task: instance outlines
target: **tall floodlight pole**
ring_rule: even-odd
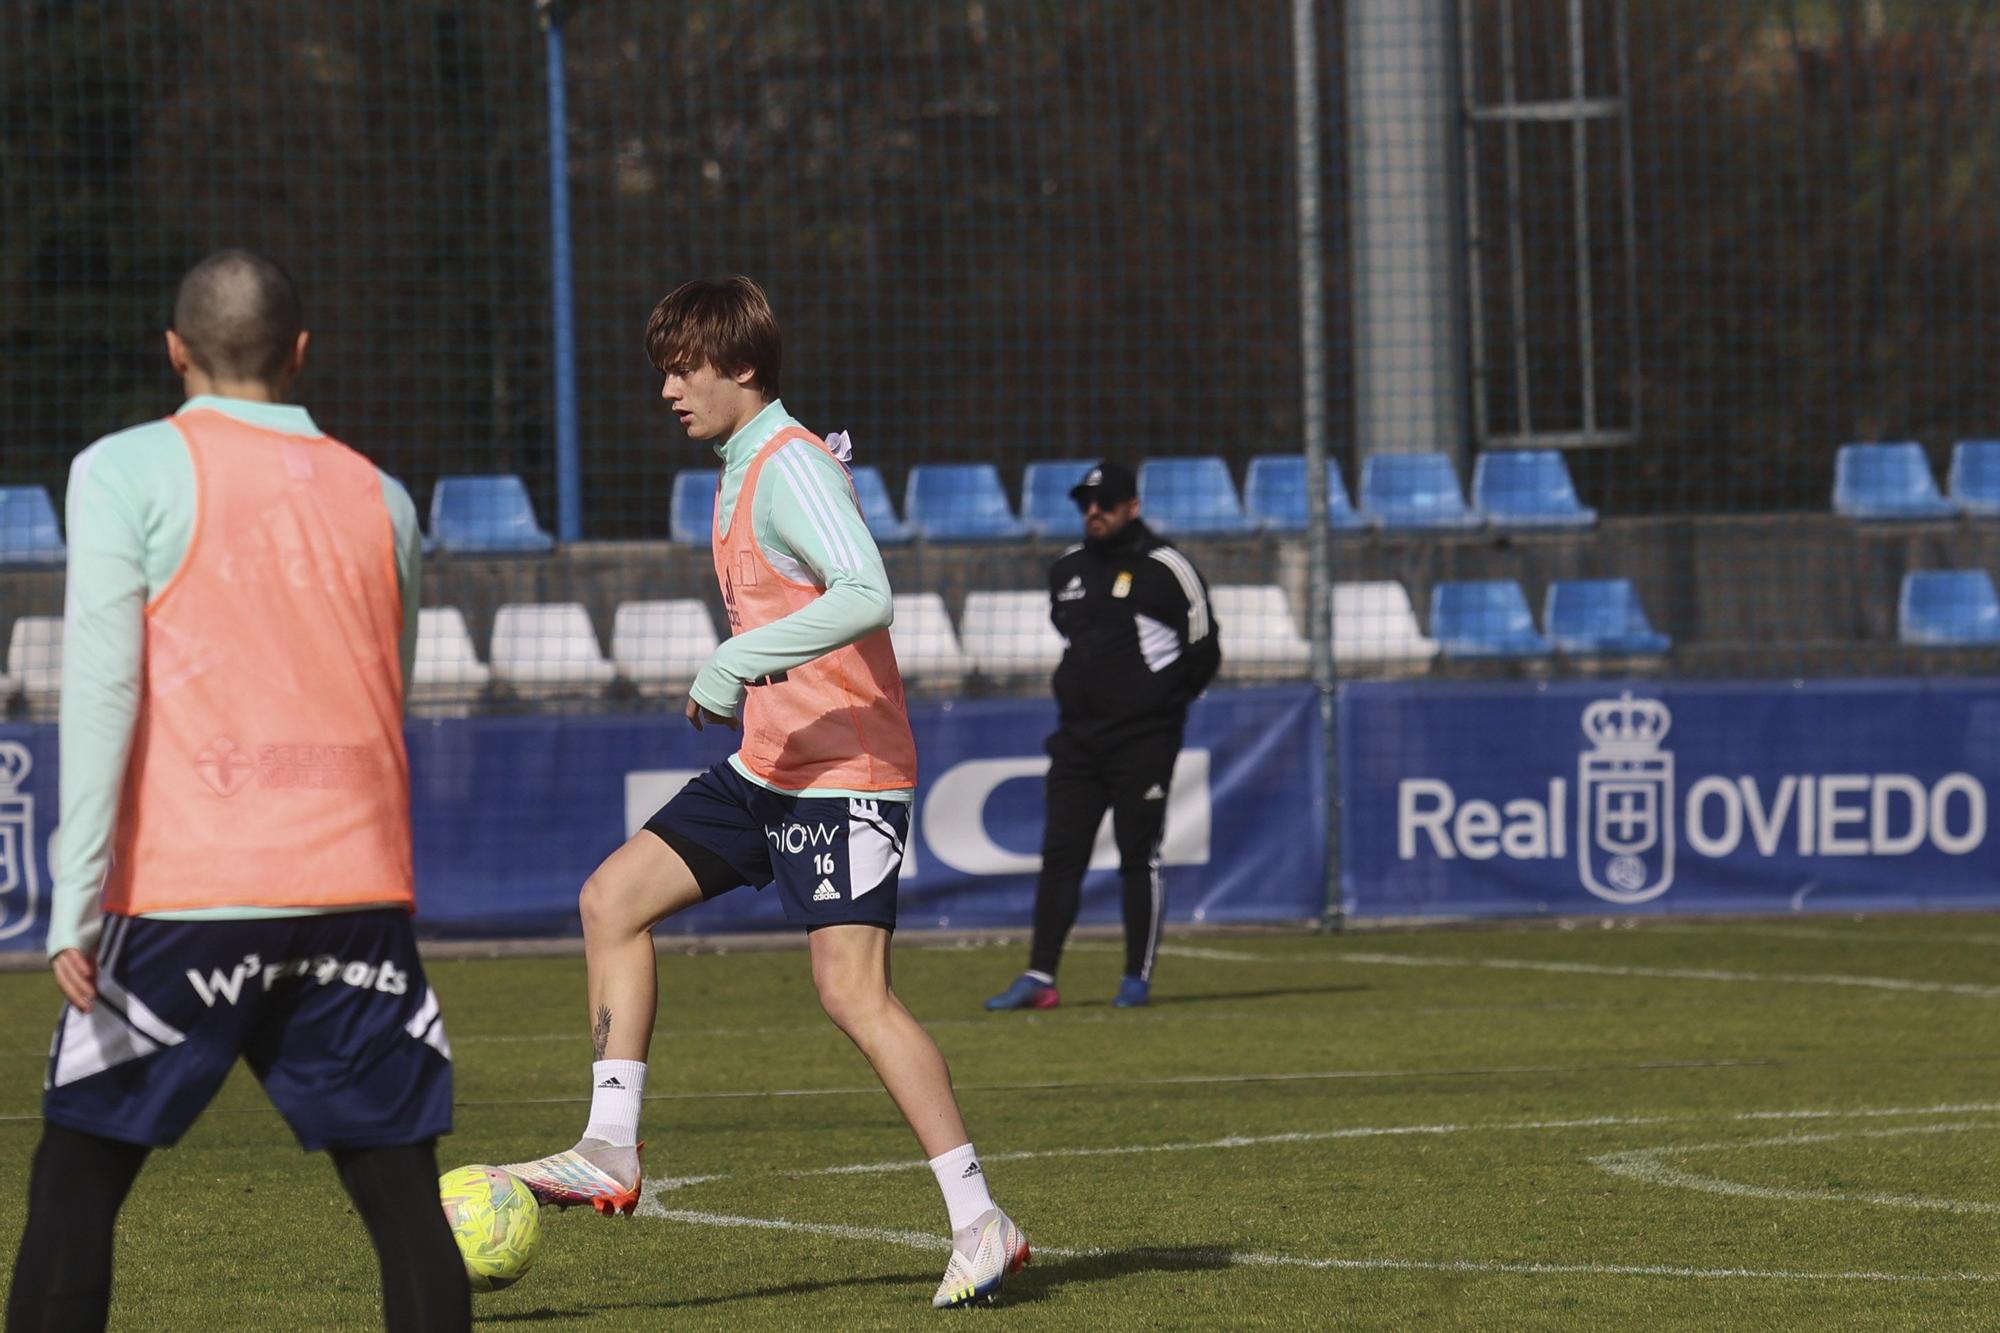
[[[1312,672],[1317,698],[1324,784],[1320,805],[1325,837],[1323,919],[1331,926],[1339,917],[1337,762],[1337,690],[1331,643],[1328,459],[1327,364],[1322,237],[1321,147],[1315,0],[1292,0],[1297,259],[1302,427],[1307,489],[1307,599]]]
[[[567,152],[566,85],[562,21],[567,7],[563,0],[535,0],[545,36],[548,134],[549,220],[558,539],[566,544],[578,541],[583,534],[570,205]]]

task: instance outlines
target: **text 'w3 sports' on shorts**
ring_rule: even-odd
[[[396,1147],[434,1139],[451,1128],[452,1067],[438,1000],[425,978],[408,913],[391,908],[269,919],[192,921],[107,915],[97,954],[97,1000],[88,1014],[64,1005],[45,1078],[44,1117],[53,1124],[124,1142],[166,1147],[180,1138],[212,1099],[240,1054],[306,1149]]]

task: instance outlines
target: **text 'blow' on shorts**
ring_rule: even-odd
[[[44,1115],[50,1123],[124,1142],[163,1146],[177,1142],[211,1100],[241,1054],[304,1148],[367,1148],[421,1143],[450,1131],[453,1070],[438,1000],[425,979],[408,913],[391,908],[272,919],[186,921],[107,915],[98,951],[97,1001],[87,1015],[66,1004],[58,1021],[45,1082]]]
[[[692,780],[643,826],[682,856],[707,899],[739,886],[777,884],[786,922],[809,929],[838,924],[870,924],[893,930],[896,922],[896,895],[910,815],[908,802],[840,797],[802,797],[774,791],[746,779],[726,760]]]

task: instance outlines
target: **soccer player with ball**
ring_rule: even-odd
[[[714,563],[733,633],[692,683],[684,714],[694,727],[742,728],[740,749],[689,784],[587,879],[580,896],[594,1052],[592,1109],[582,1138],[572,1149],[509,1167],[545,1203],[629,1212],[638,1202],[641,1178],[638,1124],[657,1000],[657,965],[651,930],[660,920],[743,885],[776,884],[786,920],[807,930],[813,979],[826,1014],[865,1055],[917,1138],[944,1194],[954,1248],[933,1304],[941,1309],[989,1296],[1030,1256],[1026,1237],[993,1202],[953,1093],[943,1054],[891,990],[889,946],[896,919],[897,883],[916,778],[914,745],[889,633],[892,605],[887,576],[847,475],[845,441],[821,439],[799,425],[778,399],[781,335],[765,295],[752,280],[737,278],[687,282],[657,304],[646,329],[646,352],[665,379],[661,393],[692,440],[712,442],[722,462],[712,539]]]

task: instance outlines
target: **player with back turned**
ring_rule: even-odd
[[[943,1055],[890,988],[890,939],[896,923],[897,884],[916,779],[914,745],[889,634],[892,600],[880,554],[864,523],[845,464],[846,450],[806,431],[778,400],[782,340],[767,299],[755,282],[737,277],[685,283],[656,305],[645,332],[648,357],[665,378],[661,392],[692,440],[712,442],[722,464],[713,524],[713,559],[733,632],[692,683],[684,714],[695,728],[741,726],[740,749],[692,781],[590,876],[580,895],[594,1055],[591,1110],[582,1139],[570,1150],[508,1167],[547,1203],[629,1212],[639,1198],[641,1168],[637,1130],[658,999],[654,924],[738,886],[776,884],[787,923],[806,930],[813,979],[825,1012],[867,1059],[919,1141],[945,1199],[953,1250],[933,1304],[941,1309],[987,1297],[1029,1258],[1027,1238],[993,1202],[957,1105]]]
[[[402,731],[404,690],[415,652],[421,532],[407,492],[284,400],[309,345],[292,279],[270,259],[233,249],[202,260],[180,282],[166,354],[190,396],[175,415],[100,439],[73,462],[67,498],[66,630],[59,731],[62,850],[46,945],[64,1004],[51,1052],[24,1230],[8,1299],[8,1329],[103,1328],[108,1314],[116,1214],[151,1149],[176,1143],[213,1097],[240,1054],[306,1149],[327,1149],[378,1253],[388,1329],[463,1330],[471,1323],[467,1277],[437,1199],[434,1139],[451,1128],[451,1050],[415,947],[408,771]]]

